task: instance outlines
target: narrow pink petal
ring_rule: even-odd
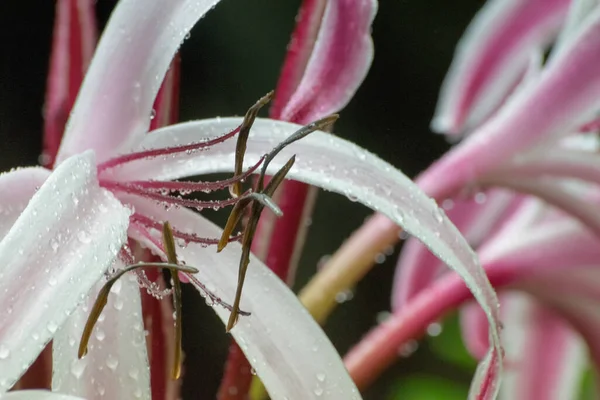
[[[3,399],[8,400],[85,400],[81,398],[53,392],[41,390],[24,390],[20,391],[14,391],[9,393],[2,396]]]
[[[525,71],[529,62],[530,56],[536,49],[548,45],[556,35],[566,15],[570,1],[566,0],[489,0],[472,22],[458,45],[453,63],[443,85],[432,128],[437,131],[447,133],[460,133],[479,124],[497,108]]]
[[[97,39],[97,30],[95,18],[95,2],[91,0],[58,0],[56,4],[52,49],[44,110],[44,156],[41,160],[44,166],[51,166],[58,151],[68,117],[74,103],[86,70],[91,60]]]
[[[35,359],[42,349],[112,262],[122,244],[126,239],[126,231],[130,212],[98,185],[93,154],[86,153],[67,160],[46,180],[0,243],[0,257],[3,261],[0,265],[0,342],[0,393],[8,389]]]
[[[272,398],[313,398],[316,392],[330,399],[356,399],[361,398],[348,375],[336,351],[321,329],[304,309],[290,289],[259,261],[252,257],[245,282],[241,308],[253,314],[241,318],[231,332],[264,383]],[[218,255],[213,249],[191,243],[185,248],[179,248],[178,253],[186,263],[201,270],[195,277],[218,296],[231,303],[237,285],[240,244],[232,243]],[[160,220],[168,220],[177,229],[193,231],[200,235],[219,237],[222,230],[199,215],[185,209],[169,210],[146,201],[135,201],[136,210]],[[230,312],[215,304],[212,308],[226,324]],[[153,243],[142,236],[137,239],[153,248]]]
[[[502,175],[498,174],[483,181],[488,185],[508,188],[523,193],[535,196],[549,204],[569,214],[579,220],[593,231],[600,235],[600,215],[595,204],[591,204],[589,200],[585,198],[579,193],[571,188],[564,182],[557,181],[553,179],[523,179],[513,178],[513,175]]]
[[[23,168],[0,174],[0,240],[3,239],[28,204],[31,198],[48,177],[50,175],[50,171],[43,168]]]
[[[327,1],[323,0],[303,0],[297,16],[295,29],[288,47],[283,67],[279,77],[276,89],[276,94],[270,112],[270,116],[275,119],[281,119],[282,110],[288,103],[291,97],[297,89],[299,84],[302,79],[314,48],[318,33],[322,27],[323,17]]]
[[[446,214],[465,237],[471,246],[475,248],[497,228],[512,210],[508,208],[513,201],[514,194],[500,190],[493,190],[488,193],[479,193],[473,197],[466,199],[448,200],[442,204],[446,204]],[[419,242],[411,238],[404,246],[398,261],[392,292],[392,309],[398,309],[417,293],[433,281],[444,270],[443,265],[428,249]]]
[[[562,400],[577,400],[582,376],[587,366],[585,343],[573,330],[564,319],[552,311],[536,303],[530,298],[520,295],[521,299],[509,299],[502,305],[511,309],[503,320],[505,329],[503,333],[506,350],[507,366],[501,392],[501,399]]]
[[[600,60],[600,8],[585,19],[577,33],[570,38],[563,51],[549,63],[538,79],[533,81],[520,91],[491,119],[468,138],[420,176],[419,183],[425,192],[436,198],[444,198],[450,196],[466,183],[474,181],[518,152],[543,140],[574,131],[578,126],[591,119],[600,106],[600,75],[594,67]]]
[[[58,332],[53,341],[53,377],[52,386],[53,390],[83,397],[89,400],[98,399],[150,399],[150,376],[141,306],[140,290],[135,274],[128,274],[115,283],[111,290],[106,307],[95,327],[89,342],[87,355],[80,360],[77,355],[79,343],[89,312],[104,281],[99,282],[90,294],[83,306],[79,307]],[[113,267],[119,269],[124,266],[120,260]]]
[[[373,58],[373,45],[371,37],[371,25],[377,9],[376,0],[334,0],[327,2],[317,39],[300,83],[277,118],[302,123],[306,123],[338,111],[348,103],[366,76]]]
[[[118,3],[103,34],[71,115],[58,158],[59,162],[71,155],[86,149],[95,149],[99,161],[103,161],[119,147],[146,133],[150,124],[152,105],[169,65],[181,43],[194,24],[220,0],[174,0],[167,2],[163,0],[125,0]]]

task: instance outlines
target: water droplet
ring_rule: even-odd
[[[430,336],[434,337],[440,335],[442,331],[442,327],[440,323],[431,323],[427,328],[427,334]]]
[[[316,387],[314,390],[314,394],[318,397],[320,397],[323,393],[323,388],[319,387]]]
[[[58,325],[53,321],[49,321],[47,325],[47,330],[52,334],[56,332],[58,328]]]
[[[152,108],[150,116],[150,120],[153,120],[156,116],[156,111],[157,110],[153,109]]]
[[[382,253],[378,253],[375,257],[374,260],[376,264],[380,264],[384,263],[386,259],[386,255]]]
[[[53,239],[52,239],[50,244],[53,252],[56,253],[59,247],[59,242]]]
[[[121,298],[117,298],[114,303],[113,305],[114,309],[119,310],[121,310],[122,309],[124,304]]]
[[[326,378],[326,374],[324,373],[318,373],[316,376],[317,380],[320,382],[324,382]]]
[[[3,359],[7,359],[10,355],[10,349],[6,346],[2,344],[0,344],[0,359],[5,360]]]
[[[119,361],[116,357],[111,354],[109,354],[106,360],[106,363],[107,367],[113,371],[115,371],[119,363]]]
[[[257,373],[255,369],[253,368],[252,367],[250,371],[252,375],[257,375]]]
[[[104,340],[106,336],[105,332],[101,329],[100,328],[96,328],[95,332],[95,336],[97,340],[102,341]]]
[[[418,342],[415,340],[409,340],[400,347],[399,351],[399,355],[402,357],[407,357],[413,354],[418,348]]]
[[[136,368],[131,368],[128,373],[129,377],[133,379],[133,380],[137,380],[139,375],[139,370]]]
[[[86,244],[91,243],[92,239],[90,235],[86,232],[82,230],[78,232],[77,237],[80,242]]]
[[[479,192],[475,194],[474,199],[477,204],[482,204],[486,202],[487,198],[487,197],[486,193],[483,192]]]
[[[75,360],[71,365],[71,370],[70,368],[71,373],[74,377],[79,378],[83,375],[86,365],[85,361],[81,360]]]
[[[356,202],[358,201],[358,197],[356,195],[352,194],[348,194],[347,197],[351,202]]]

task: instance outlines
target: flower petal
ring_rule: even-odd
[[[220,0],[174,0],[167,2],[160,0],[125,0],[118,3],[103,34],[76,102],[59,153],[58,161],[87,149],[95,149],[99,161],[103,161],[120,146],[147,132],[151,118],[151,107],[170,63],[184,38],[196,22]]]
[[[583,341],[561,317],[552,311],[538,304],[531,297],[513,294],[502,297],[502,305],[506,312],[503,321],[505,328],[503,335],[506,351],[507,366],[501,390],[501,399],[561,400],[576,399],[579,391],[580,382],[587,365],[585,345]]]
[[[464,343],[467,349],[474,358],[478,360],[483,359],[486,355],[489,348],[489,339],[487,318],[479,306],[475,303],[468,303],[460,309],[460,317],[461,331]],[[504,314],[504,306],[503,303],[500,310],[502,317]],[[502,336],[504,339],[505,331],[502,331]],[[507,342],[503,341],[505,348]],[[502,296],[500,295],[500,299],[502,303]]]
[[[251,312],[250,316],[242,317],[231,332],[264,383],[272,398],[309,398],[323,394],[332,399],[349,399],[360,398],[337,353],[321,329],[307,313],[290,289],[259,261],[252,257],[246,278],[241,306],[243,310]],[[235,242],[230,244],[218,255],[213,249],[190,243],[187,247],[177,250],[181,259],[200,270],[195,277],[220,298],[231,302],[238,282],[238,269],[241,246]],[[219,237],[222,230],[199,215],[185,209],[167,210],[148,201],[131,199],[137,212],[152,216],[157,220],[167,220],[179,230],[190,231],[208,237]],[[226,324],[230,313],[216,304],[213,309]],[[152,243],[140,235],[137,239],[152,248]]]
[[[58,151],[68,117],[75,100],[86,70],[91,60],[97,39],[97,31],[95,15],[95,2],[91,0],[61,0],[56,2],[56,7],[52,49],[44,110],[44,152],[41,161],[44,166],[51,166]]]
[[[460,274],[488,315],[495,351],[500,352],[497,321],[497,299],[474,254],[460,234],[434,202],[422,193],[408,178],[388,164],[353,144],[323,132],[315,132],[302,140],[291,145],[282,151],[270,165],[270,173],[281,167],[293,154],[298,153],[295,164],[288,175],[292,179],[315,185],[347,196],[385,214],[396,223],[421,240],[441,259]],[[113,172],[113,179],[172,179],[204,173],[231,171],[234,164],[235,142],[226,141],[199,153],[158,161],[142,160]],[[153,148],[201,140],[236,127],[242,122],[240,118],[227,118],[187,123],[159,130],[147,135],[139,145],[143,148]],[[246,151],[246,163],[255,162],[264,154],[299,128],[296,124],[268,120],[256,119]],[[492,365],[496,369],[499,358]]]
[[[516,195],[502,190],[494,190],[487,193],[479,193],[474,197],[466,199],[449,200],[445,202],[447,215],[473,248],[477,248],[485,238],[489,237],[490,233],[497,228],[512,210],[514,206],[508,209]],[[430,253],[428,249],[416,240],[410,238],[404,246],[398,261],[392,292],[392,309],[398,309],[420,291],[433,281],[443,270],[443,263]]]
[[[3,395],[2,398],[6,400],[85,400],[81,398],[48,391],[40,390],[22,390],[20,391],[14,391]]]
[[[419,183],[425,192],[434,197],[447,198],[468,182],[472,182],[517,153],[543,140],[570,133],[583,123],[592,119],[594,114],[600,107],[600,76],[594,66],[600,63],[600,7],[587,17],[576,34],[571,37],[562,52],[549,63],[538,79],[531,81],[505,104],[499,112],[461,145],[457,146],[420,176]]]
[[[129,213],[112,195],[98,187],[94,158],[91,152],[66,160],[46,181],[32,198],[26,208],[0,243],[0,303],[4,305],[0,309],[0,392],[6,391],[32,362],[88,291],[112,262],[117,251],[125,240]]]
[[[472,22],[458,45],[453,63],[443,85],[432,127],[435,131],[449,133],[458,133],[478,125],[497,108],[525,71],[529,62],[530,56],[537,48],[546,46],[553,40],[566,16],[570,0],[494,0],[488,1]]]
[[[553,57],[560,53],[571,36],[576,33],[578,28],[585,19],[600,2],[597,0],[572,0],[565,23],[556,42],[553,47],[551,56]]]
[[[66,322],[58,332],[53,341],[53,375],[52,388],[56,391],[84,397],[89,400],[102,398],[117,399],[150,398],[150,375],[142,317],[139,285],[134,274],[127,274],[112,286],[107,304],[96,324],[88,345],[88,353],[82,359],[78,359],[78,346],[89,313],[104,282],[99,282],[86,301]],[[125,266],[119,259],[114,268],[119,269]]]
[[[296,89],[283,108],[280,115],[272,114],[274,118],[303,123],[308,123],[324,116],[338,111],[348,103],[364,79],[370,67],[373,57],[373,45],[371,37],[371,25],[377,10],[377,0],[334,0],[327,2],[316,41],[302,77]]]
[[[19,216],[23,211],[36,191],[50,175],[50,171],[43,168],[27,168],[14,170],[10,172],[0,174],[0,240],[3,239]]]

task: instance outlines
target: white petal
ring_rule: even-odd
[[[170,62],[189,31],[204,14],[217,4],[219,0],[122,0],[117,5],[103,34],[73,109],[58,156],[58,162],[69,156],[87,149],[94,149],[100,162],[105,160],[118,146],[131,140],[136,136],[146,133],[151,119],[151,107]]]
[[[14,391],[7,394],[0,396],[4,400],[83,400],[82,398],[41,390],[24,390],[20,391]]]
[[[77,305],[110,264],[126,237],[129,213],[111,194],[98,187],[95,173],[96,169],[93,154],[87,153],[67,160],[45,182],[29,203],[0,244],[0,325],[0,393],[9,389],[32,362]]]
[[[89,297],[86,303],[69,318],[55,337],[53,343],[53,390],[84,397],[89,400],[96,399],[151,399],[150,379],[139,288],[135,275],[125,274],[112,288],[105,308],[94,329],[88,345],[88,354],[79,361],[77,354],[80,338],[90,310],[103,283],[99,283]],[[120,269],[124,266],[119,260],[116,267]]]
[[[36,191],[50,175],[50,171],[43,168],[26,168],[14,170],[7,173],[0,174],[0,240],[4,237],[27,205],[29,201]]]
[[[241,316],[238,323],[231,332],[262,380],[273,399],[308,399],[320,396],[329,399],[360,399],[359,395],[338,354],[321,329],[307,312],[287,286],[256,258],[252,257],[245,283],[241,306],[244,311],[252,312],[251,316]],[[241,249],[239,243],[230,243],[222,252],[217,254],[214,247],[205,247],[190,243],[186,248],[178,250],[178,254],[187,264],[201,270],[196,276],[198,280],[219,297],[231,304],[238,281],[238,268]],[[167,220],[179,230],[190,231],[205,237],[219,237],[222,230],[199,215],[184,209],[166,211],[162,207],[143,200],[135,203],[136,210],[146,215],[151,215],[158,220]],[[229,317],[229,312],[216,304],[213,308],[225,324]],[[138,240],[148,243],[140,236]]]
[[[475,297],[486,311],[492,328],[493,342],[499,352],[499,342],[497,327],[497,299],[475,255],[458,231],[447,218],[442,210],[402,173],[377,157],[353,144],[323,132],[316,132],[283,150],[270,166],[271,173],[282,166],[293,154],[297,154],[296,162],[288,177],[342,194],[388,216],[392,220],[424,243],[443,261],[459,273],[473,292]],[[140,161],[114,172],[114,179],[171,179],[205,173],[231,171],[234,164],[235,141],[229,140],[205,151],[173,158]],[[231,130],[242,122],[240,118],[227,118],[186,123],[155,131],[145,137],[139,146],[143,148],[155,148],[201,140]],[[262,119],[258,119],[254,125],[247,148],[246,165],[257,162],[258,158],[300,127],[294,124]]]

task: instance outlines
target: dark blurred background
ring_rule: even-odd
[[[449,65],[457,40],[483,0],[381,0],[373,29],[375,59],[368,77],[336,125],[336,133],[370,150],[411,176],[423,170],[449,147],[443,138],[430,132],[429,125],[441,82]],[[181,120],[218,116],[241,115],[257,99],[275,86],[300,0],[224,0],[200,22],[182,47]],[[9,0],[0,2],[1,61],[0,69],[0,171],[37,163],[42,141],[42,110],[51,39],[54,8],[54,1],[25,1]],[[183,387],[185,399],[213,398],[220,379],[229,340],[221,323],[193,290],[186,290],[184,312],[186,367]],[[391,281],[398,249],[382,265],[377,265],[354,290],[352,299],[341,305],[327,323],[325,330],[342,355],[370,329],[389,307]],[[334,251],[342,242],[370,213],[366,208],[331,193],[320,193],[295,288],[300,288],[314,272],[320,259]],[[434,349],[460,346],[458,339],[446,340],[432,345],[425,341],[410,357],[401,358],[365,395],[365,399],[413,398],[403,384],[412,377],[440,376],[448,379],[461,394],[471,375],[471,367],[456,368]],[[114,4],[114,0],[98,0],[97,8],[101,26],[105,23]],[[443,332],[455,330],[446,324]]]

